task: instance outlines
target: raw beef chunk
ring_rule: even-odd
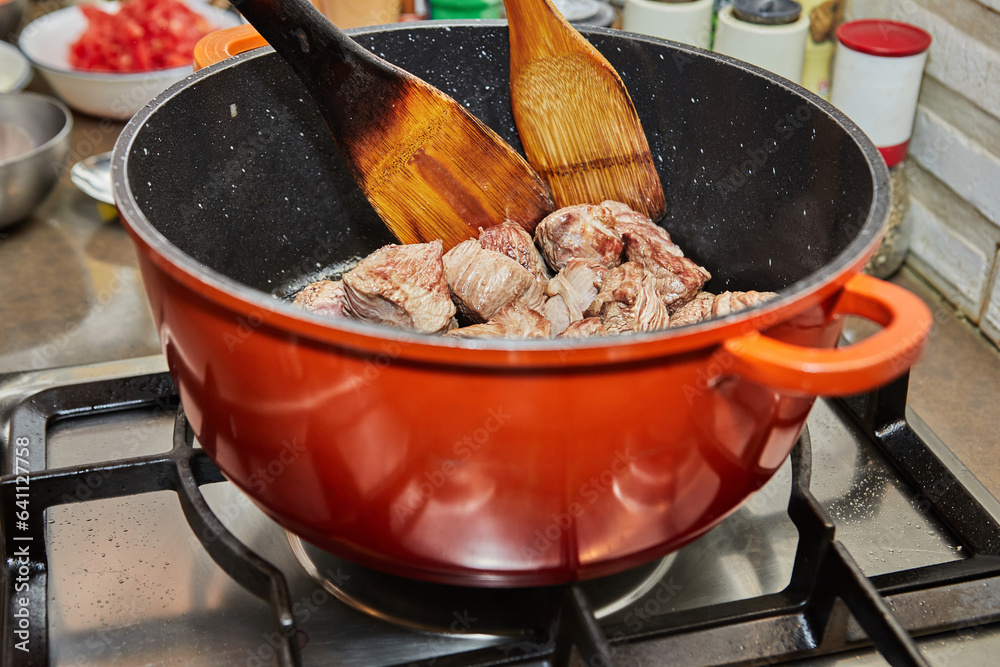
[[[480,229],[479,242],[482,248],[500,253],[509,257],[531,272],[543,289],[550,276],[544,260],[540,252],[534,243],[531,235],[520,225],[510,220],[503,223],[484,229]]]
[[[522,339],[551,337],[551,323],[543,316],[520,301],[513,302],[499,310],[494,317],[487,322],[454,329],[446,333],[447,336],[466,338],[513,338]]]
[[[607,200],[600,205],[611,210],[614,220],[614,228],[620,235],[629,232],[633,234],[655,237],[661,241],[665,250],[679,257],[684,257],[683,251],[675,244],[666,230],[653,222],[646,215],[633,210],[623,203]]]
[[[672,328],[695,323],[717,317],[721,317],[762,303],[777,296],[775,292],[765,292],[749,291],[747,292],[727,292],[717,295],[706,292],[700,292],[690,301],[679,308],[672,314],[669,326]]]
[[[669,314],[658,293],[655,277],[636,262],[626,262],[610,272],[604,282],[601,290],[587,311],[588,315],[598,314],[607,332],[617,334],[636,331],[651,331],[666,328],[669,322]]]
[[[556,337],[563,338],[582,338],[607,335],[608,332],[601,321],[599,317],[588,317],[572,323],[560,334]]]
[[[671,311],[695,296],[710,277],[709,272],[686,257],[680,257],[672,250],[673,244],[664,230],[662,234],[651,234],[646,230],[634,225],[622,234],[627,260],[640,264],[654,277],[657,291],[666,307]]]
[[[438,240],[429,243],[385,246],[371,254],[343,276],[343,285],[346,302],[344,312],[351,318],[368,322],[388,324],[425,333],[441,333],[448,329],[455,311],[444,275],[442,257],[443,243]]]
[[[322,280],[306,285],[296,296],[293,303],[307,310],[334,317],[345,317],[346,298],[343,285],[341,281]]]
[[[495,251],[483,249],[477,240],[469,239],[455,246],[444,255],[443,259],[445,275],[455,303],[460,313],[473,323],[482,323],[488,321],[503,307],[524,297],[529,306],[541,307],[544,299],[537,282],[529,271],[512,259]]]
[[[535,240],[549,265],[556,270],[561,270],[572,257],[594,261],[609,269],[620,265],[623,244],[619,233],[614,230],[614,218],[610,210],[603,206],[584,204],[565,207],[547,216],[540,222],[535,231]]]

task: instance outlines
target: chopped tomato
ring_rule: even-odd
[[[107,13],[93,5],[81,5],[80,9],[88,21],[88,27],[78,40],[70,46],[69,63],[74,68],[93,71],[139,72],[191,65],[195,45],[203,36],[216,28],[202,16],[189,8],[180,0],[125,0],[116,14]]]

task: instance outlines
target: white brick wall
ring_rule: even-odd
[[[848,18],[882,17],[909,22],[928,30],[934,38],[925,72],[907,167],[912,202],[908,221],[913,227],[910,265],[921,273],[996,343],[1000,344],[1000,196],[1000,0],[853,0],[848,9]]]
[[[952,126],[922,104],[918,108],[909,155],[962,198],[972,204],[995,224],[1000,225],[1000,157],[991,154],[978,142],[968,136],[960,129]]]

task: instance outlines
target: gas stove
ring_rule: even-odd
[[[946,644],[967,665],[974,639],[990,647],[996,631],[986,625],[1000,616],[1000,505],[906,405],[907,377],[871,394],[816,404],[798,446],[776,477],[712,532],[667,558],[603,580],[535,589],[479,590],[422,583],[371,571],[323,552],[278,527],[222,476],[191,435],[162,357],[0,375],[3,470],[0,486],[5,564],[2,647],[4,665],[571,665],[681,665],[770,664],[873,646],[892,665],[928,665],[917,636],[974,638]]]

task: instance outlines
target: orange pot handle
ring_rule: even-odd
[[[846,283],[833,309],[834,314],[857,315],[881,324],[884,328],[858,343],[834,349],[804,347],[783,342],[767,336],[758,331],[726,340],[722,347],[733,357],[732,371],[765,385],[812,395],[848,395],[870,390],[890,382],[912,366],[923,350],[933,319],[929,309],[917,296],[899,286],[859,273]]]
[[[249,23],[233,27],[214,31],[206,35],[196,43],[194,54],[194,69],[197,70],[241,53],[267,45],[266,41]]]

